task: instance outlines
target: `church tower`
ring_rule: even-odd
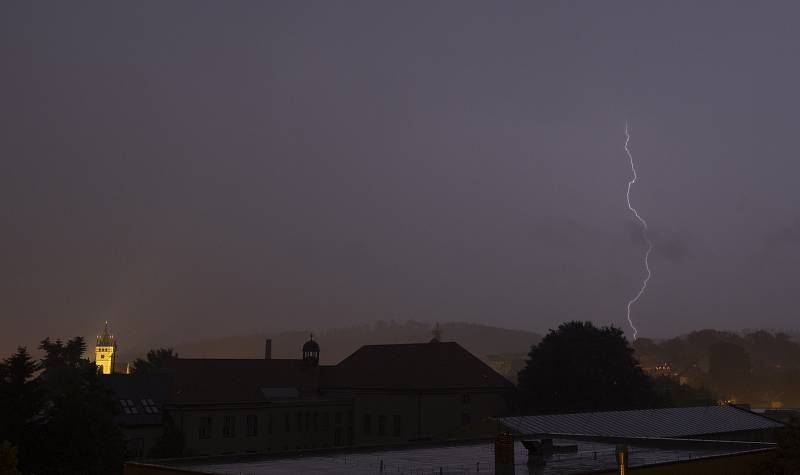
[[[117,346],[113,336],[109,331],[108,321],[107,320],[102,334],[97,336],[95,352],[95,363],[102,374],[109,374],[113,373],[115,358],[115,353]]]

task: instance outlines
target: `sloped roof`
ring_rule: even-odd
[[[97,336],[96,343],[97,346],[114,346],[114,336],[110,333],[109,328],[108,321],[106,321],[102,334]]]
[[[375,389],[452,389],[481,388],[513,388],[511,383],[457,343],[433,341],[429,343],[408,344],[370,345],[362,347],[325,373],[324,386],[331,388]]]
[[[170,376],[162,374],[142,375],[110,374],[102,376],[103,380],[108,382],[113,391],[113,399],[122,410],[114,417],[125,425],[160,425],[162,421],[161,409],[168,396]],[[126,411],[121,406],[122,400],[129,401],[134,406]],[[146,408],[143,401],[152,401],[156,409],[155,412]]]
[[[170,402],[181,403],[240,403],[266,401],[263,388],[296,388],[301,397],[315,397],[318,391],[320,374],[324,367],[310,367],[301,360],[288,359],[194,359],[179,358],[169,362],[166,371],[172,375]]]
[[[597,412],[514,417],[500,419],[503,425],[521,434],[566,434],[623,437],[649,437],[664,438],[687,437],[752,430],[780,428],[783,424],[749,411],[732,406],[716,406]]]

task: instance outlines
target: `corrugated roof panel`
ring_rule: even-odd
[[[636,437],[687,437],[699,435],[763,429],[780,428],[782,424],[752,412],[731,406],[707,406],[705,407],[673,408],[548,415],[503,418],[502,423],[514,431],[524,434],[575,434],[605,436]]]

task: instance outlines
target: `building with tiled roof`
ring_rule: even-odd
[[[366,345],[334,366],[319,365],[320,343],[311,339],[302,347],[301,359],[270,359],[268,350],[266,359],[173,359],[163,372],[165,393],[161,407],[185,439],[185,454],[212,455],[255,452],[280,452],[334,447],[401,444],[411,441],[447,440],[475,436],[475,428],[492,418],[506,414],[508,397],[513,385],[457,343],[433,341],[419,344]]]

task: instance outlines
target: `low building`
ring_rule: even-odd
[[[122,428],[126,441],[126,458],[141,458],[147,456],[154,445],[163,432],[163,419],[162,408],[168,396],[169,380],[165,375],[140,375],[112,374],[104,376],[113,389],[115,398],[118,404],[118,411],[115,418]]]
[[[165,414],[165,422],[184,435],[184,455],[215,455],[301,451],[347,447],[405,444],[410,442],[452,440],[489,434],[484,430],[488,419],[505,415],[513,385],[457,343],[434,340],[426,344],[365,345],[335,366],[319,365],[320,345],[312,338],[302,346],[301,359],[271,359],[269,350],[265,359],[174,359],[163,372],[164,397],[159,408]],[[122,384],[111,378],[115,389]],[[150,453],[146,442],[141,452]]]

